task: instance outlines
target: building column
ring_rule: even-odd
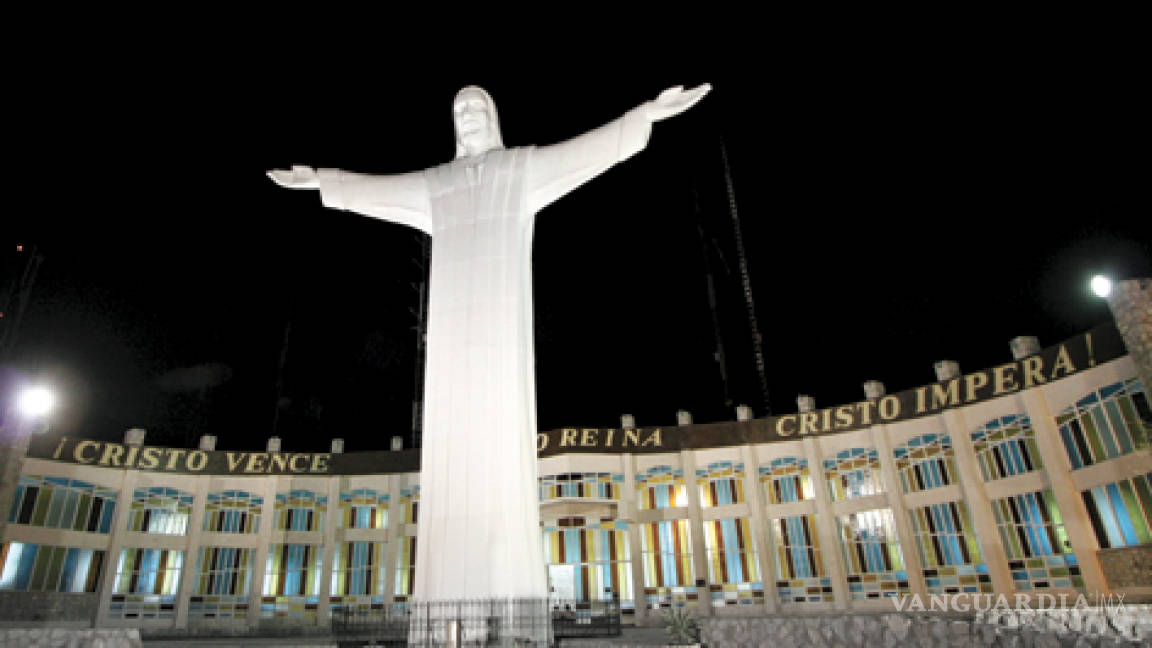
[[[741,454],[745,466],[744,489],[746,504],[749,510],[750,527],[753,531],[754,547],[758,557],[758,566],[764,590],[764,612],[773,614],[776,610],[778,597],[775,582],[774,555],[770,550],[767,541],[768,524],[758,478],[759,460],[755,447],[746,444],[741,447]]]
[[[262,599],[267,567],[267,561],[270,543],[272,539],[275,521],[275,502],[280,478],[274,476],[263,477],[263,504],[261,512],[261,522],[258,529],[253,572],[250,579],[251,587],[249,598],[249,609],[248,624],[252,627],[259,627],[262,610]]]
[[[927,595],[927,590],[923,570],[923,565],[917,546],[917,540],[912,529],[907,509],[903,501],[903,493],[898,476],[887,426],[879,423],[871,428],[871,436],[879,457],[881,468],[881,483],[885,491],[901,550],[908,579],[910,595]]]
[[[1035,387],[1017,392],[1035,431],[1035,438],[1053,496],[1062,515],[1064,527],[1080,568],[1086,591],[1090,593],[1107,593],[1109,589],[1098,558],[1099,545],[1084,503],[1071,478],[1071,466],[1053,415],[1043,391],[1044,387]]]
[[[837,521],[831,507],[831,500],[824,473],[822,452],[816,437],[804,437],[803,442],[810,473],[810,478],[814,493],[815,515],[818,534],[822,549],[822,558],[825,572],[830,580],[833,591],[835,609],[844,610],[848,608],[850,600],[842,554],[843,548],[839,537]]]
[[[390,615],[395,601],[396,564],[399,545],[403,538],[404,518],[402,509],[398,508],[401,496],[402,473],[387,475],[388,507],[388,512],[385,539],[384,565],[386,570],[385,575],[385,601]]]
[[[98,607],[96,612],[97,626],[103,625],[100,620],[109,618],[108,613],[112,596],[115,592],[117,569],[122,551],[125,547],[126,532],[132,502],[139,472],[135,470],[123,470],[120,490],[117,496],[116,509],[108,540],[105,568],[101,583]]]
[[[699,495],[699,488],[696,482],[696,464],[693,450],[680,451],[681,468],[685,476],[688,506],[689,533],[692,547],[693,565],[695,584],[704,581],[703,593],[697,586],[698,594],[697,616],[713,616],[711,600],[710,580],[708,576],[708,563],[705,544],[701,505]]]
[[[321,551],[322,558],[320,567],[321,581],[318,597],[317,624],[321,626],[329,626],[331,617],[330,603],[332,583],[332,575],[334,567],[334,557],[337,541],[337,529],[340,523],[340,495],[343,483],[348,478],[344,477],[330,477],[327,481],[327,493],[328,501]]]
[[[635,457],[630,453],[620,455],[620,463],[624,476],[624,480],[618,512],[618,519],[627,521],[627,539],[630,552],[634,614],[634,623],[638,626],[644,625],[648,615],[645,587],[642,536],[637,514],[636,467]]]
[[[188,622],[190,600],[198,582],[198,567],[203,521],[206,508],[206,498],[210,489],[211,477],[198,477],[195,483],[193,505],[186,531],[185,556],[181,572],[179,592],[177,602],[175,628],[187,628]]]

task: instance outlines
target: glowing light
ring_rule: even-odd
[[[1093,277],[1090,284],[1093,291],[1098,297],[1106,297],[1110,294],[1112,287],[1112,283],[1110,279],[1102,275],[1098,275]]]
[[[56,402],[55,394],[46,387],[32,387],[24,390],[17,396],[17,409],[25,416],[29,418],[40,418],[51,412]]]

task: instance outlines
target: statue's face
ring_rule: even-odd
[[[453,106],[453,115],[456,129],[457,137],[470,154],[482,153],[490,147],[490,134],[491,118],[487,102],[483,96],[474,92],[464,92],[458,96]]]

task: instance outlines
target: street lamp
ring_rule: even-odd
[[[22,417],[29,420],[44,419],[54,408],[56,401],[55,393],[45,386],[34,386],[23,389],[18,395],[16,401],[17,410]]]
[[[1098,297],[1105,298],[1110,295],[1112,288],[1112,281],[1107,277],[1103,275],[1096,275],[1091,279],[1090,286],[1092,290]]]

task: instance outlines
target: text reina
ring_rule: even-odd
[[[325,474],[329,472],[330,453],[291,453],[239,452],[211,453],[201,450],[138,446],[126,446],[116,443],[81,440],[72,448],[72,459],[76,463],[144,470],[202,472],[208,470],[213,455],[225,454],[228,473],[255,474]],[[62,439],[52,458],[59,459],[66,444],[66,439]]]

